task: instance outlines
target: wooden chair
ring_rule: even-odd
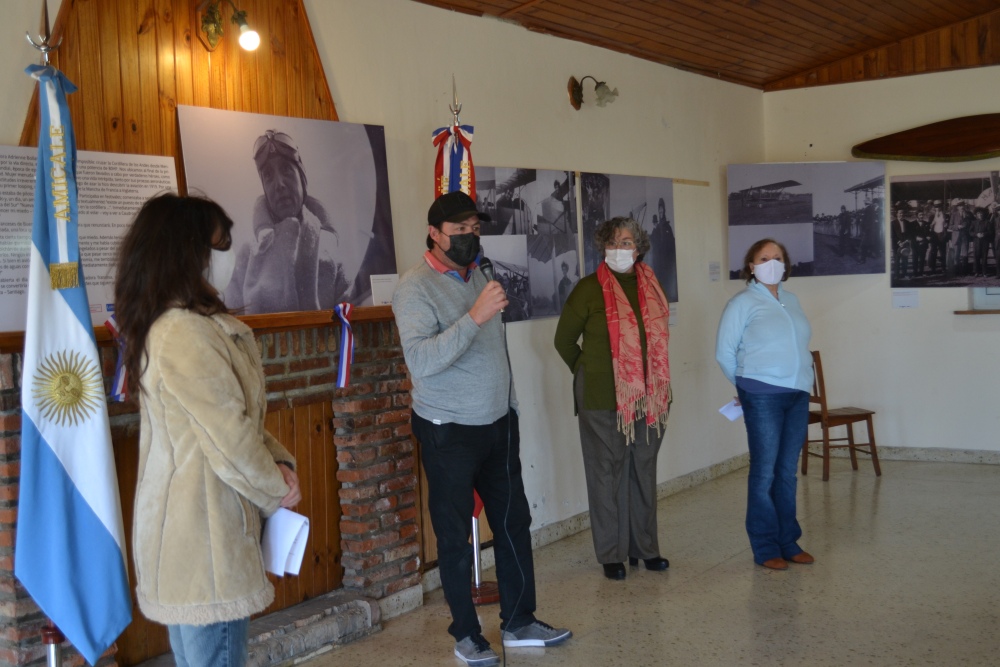
[[[819,352],[812,351],[814,374],[813,392],[810,396],[810,404],[819,404],[819,409],[811,407],[809,417],[809,424],[822,424],[822,438],[809,440],[808,433],[803,446],[801,469],[803,475],[807,474],[809,455],[823,458],[823,481],[829,480],[830,449],[848,448],[853,469],[858,470],[856,451],[859,451],[870,456],[877,476],[881,474],[874,435],[873,420],[874,411],[855,407],[847,407],[831,409],[828,407],[821,361]],[[866,422],[868,437],[868,443],[856,443],[854,439],[853,425],[858,422]],[[848,436],[839,438],[830,438],[830,429],[846,425]],[[810,444],[823,444],[822,453],[812,453],[809,448]],[[845,445],[830,443],[847,441]]]

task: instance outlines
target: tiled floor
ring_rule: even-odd
[[[844,460],[834,461],[830,482],[821,482],[817,470],[799,482],[799,518],[805,533],[800,543],[818,562],[776,573],[753,565],[743,525],[746,483],[745,469],[662,500],[659,506],[661,546],[672,565],[665,574],[632,568],[624,582],[607,581],[593,557],[589,530],[535,551],[539,607],[537,616],[553,625],[570,627],[575,635],[565,645],[548,649],[510,649],[505,657],[507,666],[793,665],[797,666],[1000,665],[1000,466],[884,461],[882,478],[876,478],[866,458],[855,473]],[[428,596],[422,609],[385,622],[383,632],[353,644],[334,649],[303,664],[309,667],[462,665],[452,654],[448,611],[439,589]],[[500,651],[497,606],[479,608],[486,638]]]

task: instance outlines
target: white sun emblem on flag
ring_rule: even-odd
[[[99,398],[103,389],[102,377],[95,363],[89,359],[75,351],[56,353],[45,358],[36,371],[33,383],[33,396],[44,418],[64,426],[81,424],[94,413],[100,405]]]

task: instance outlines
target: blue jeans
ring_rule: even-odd
[[[237,620],[204,625],[168,625],[170,643],[177,667],[242,667],[246,664],[248,656],[248,635],[249,617]]]
[[[518,417],[511,409],[508,414],[492,424],[474,426],[451,423],[435,424],[412,412],[412,429],[420,444],[420,454],[428,484],[428,507],[437,542],[439,570],[444,594],[452,615],[449,632],[457,641],[481,630],[471,593],[472,570],[471,521],[474,509],[473,489],[479,492],[490,525],[494,533],[494,550],[500,599],[501,628],[515,630],[535,621],[536,598],[530,529],[531,517],[521,474]]]
[[[746,526],[755,562],[759,564],[773,558],[790,558],[803,551],[796,543],[802,532],[796,518],[797,462],[808,430],[809,396],[807,392],[797,391],[768,394],[747,392],[737,387],[739,399],[742,405],[748,438],[750,461]]]

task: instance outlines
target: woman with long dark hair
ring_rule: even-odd
[[[209,279],[212,251],[229,249],[232,222],[221,207],[208,199],[165,194],[149,199],[140,210],[120,245],[115,286],[115,314],[125,345],[123,356],[129,394],[138,401],[141,422],[133,542],[139,608],[147,618],[167,625],[177,666],[243,665],[247,658],[249,617],[270,605],[275,593],[266,577],[260,545],[261,519],[282,507],[293,507],[301,498],[292,455],[264,430],[266,391],[260,356],[251,329],[230,315]]]

